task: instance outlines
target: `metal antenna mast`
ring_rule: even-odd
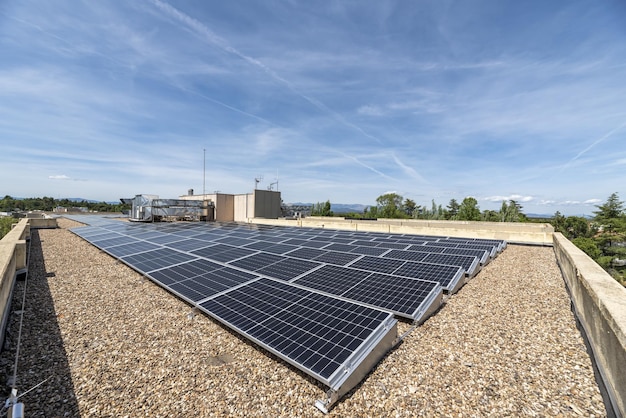
[[[205,187],[206,179],[206,150],[207,149],[203,148],[203,199],[205,199],[206,191]]]

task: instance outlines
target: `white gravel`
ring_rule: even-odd
[[[324,386],[201,314],[193,316],[190,306],[65,229],[77,224],[60,218],[59,229],[33,231],[26,305],[17,383],[21,393],[48,378],[46,382],[23,397],[27,417],[168,417],[255,416],[272,417],[321,416],[312,403],[324,396]],[[333,408],[328,416],[346,417],[445,416],[606,416],[587,351],[570,309],[570,303],[552,249],[511,245],[378,364],[369,376]],[[13,315],[7,346],[0,359],[6,376],[11,375],[19,315]],[[23,282],[17,283],[13,309],[20,310]],[[399,332],[405,332],[410,324],[400,323]]]

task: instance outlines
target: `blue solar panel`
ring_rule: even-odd
[[[335,266],[325,266],[292,281],[297,284],[326,293],[342,297],[361,303],[391,311],[400,316],[417,321],[421,320],[423,315],[430,312],[432,305],[440,303],[442,290],[440,285],[435,282],[399,277]]]
[[[362,347],[375,331],[390,321],[389,314],[384,312],[357,305],[307,290],[267,279],[260,279],[199,304],[201,309],[241,333],[248,336],[258,343],[332,387],[334,379],[346,374],[343,371],[344,364]]]
[[[315,260],[318,261],[330,264],[341,265],[346,265],[358,258],[362,256],[358,254],[345,253],[333,251],[329,251],[315,258]]]
[[[264,267],[260,269],[256,270],[257,273],[283,280],[290,280],[305,273],[321,266],[320,263],[304,260],[286,259]]]
[[[231,265],[252,271],[258,270],[264,267],[287,259],[288,258],[276,255],[267,253],[259,253],[235,261],[231,263]]]
[[[216,264],[206,260],[198,259],[186,263],[155,271],[148,274],[151,278],[163,286],[191,302],[197,302],[224,291],[258,278],[258,276],[231,268]]]
[[[119,258],[125,263],[139,271],[146,273],[163,268],[190,261],[197,258],[189,254],[178,252],[165,248],[161,248],[153,250]]]

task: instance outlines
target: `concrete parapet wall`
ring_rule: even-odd
[[[250,219],[251,223],[260,223],[280,225],[325,228],[345,230],[404,234],[416,234],[505,240],[512,243],[552,246],[554,229],[550,224],[518,223],[490,222],[456,221],[405,220],[393,219],[380,219],[376,221],[356,220],[328,217],[309,217],[296,220],[272,220]]]
[[[57,219],[55,218],[42,218],[40,219],[29,219],[29,222],[30,228],[37,229],[52,229],[57,228]]]
[[[616,413],[626,417],[626,289],[615,280],[587,255],[559,233],[554,233],[554,251],[568,288],[578,318],[586,334],[599,370]]]
[[[6,325],[8,320],[11,296],[15,280],[18,274],[26,272],[28,267],[28,242],[31,228],[39,229],[42,228],[57,228],[57,220],[54,218],[24,218],[14,225],[12,229],[0,241],[0,348],[3,345]]]
[[[23,271],[27,268],[27,245],[26,240],[30,238],[30,229],[29,222],[32,219],[23,219],[14,225],[13,229],[0,240],[0,341],[0,348],[3,344],[6,325],[8,320],[10,303],[12,291],[16,276],[18,272]]]

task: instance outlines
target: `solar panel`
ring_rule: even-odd
[[[314,259],[329,252],[327,251],[310,248],[299,248],[286,254],[292,257],[306,259]]]
[[[105,251],[115,257],[119,258],[133,254],[150,251],[162,248],[161,246],[154,244],[142,241],[136,241],[136,242],[110,247],[104,248],[104,252]]]
[[[186,263],[155,271],[148,274],[152,279],[164,287],[191,302],[197,302],[224,291],[258,278],[258,276],[231,268],[225,267],[202,259],[198,259]]]
[[[352,242],[353,245],[361,246],[365,246],[370,247],[374,246],[378,244],[376,241],[359,239]]]
[[[396,313],[407,313],[414,320],[419,320],[426,314],[427,310],[440,305],[434,301],[442,295],[436,283],[422,280],[409,280],[400,277],[384,275],[379,273],[374,273],[369,275],[357,285],[350,289],[341,296],[354,300],[382,307]]]
[[[410,244],[402,243],[394,243],[382,242],[375,246],[379,248],[396,249],[406,249],[409,245]]]
[[[289,259],[286,259],[267,266],[260,269],[256,270],[257,273],[283,280],[290,280],[320,266],[322,264],[310,261]]]
[[[296,246],[282,243],[280,244],[275,244],[267,247],[263,250],[266,252],[277,254],[283,254],[291,251],[298,248],[300,248]]]
[[[354,246],[347,244],[338,244],[330,243],[323,247],[322,246],[323,249],[344,252],[350,252],[353,248],[354,250]]]
[[[390,274],[394,273],[397,269],[405,263],[405,261],[393,259],[388,259],[376,257],[366,256],[351,264],[350,267],[357,268],[370,271],[379,272]]]
[[[459,255],[451,254],[428,254],[422,261],[429,263],[432,263],[448,265],[456,265],[461,266],[469,277],[473,277],[477,272],[478,268],[480,265],[478,258],[474,256]]]
[[[181,251],[188,252],[215,245],[213,243],[192,238],[187,238],[182,241],[178,241],[171,243],[169,243],[165,246]]]
[[[407,261],[393,273],[402,276],[434,281],[439,283],[446,291],[453,293],[463,284],[462,280],[464,276],[465,270],[459,266],[455,266],[435,264],[420,262],[415,262]]]
[[[214,241],[214,242],[228,244],[234,246],[244,246],[248,244],[252,244],[256,241],[250,239],[231,236],[221,238]]]
[[[304,247],[316,248],[320,248],[324,247],[328,245],[328,242],[324,241],[306,240],[305,242],[301,244]]]
[[[192,255],[175,251],[165,248],[159,248],[154,250],[144,252],[137,254],[121,257],[120,260],[137,270],[146,273],[166,267],[190,261],[196,258]]]
[[[422,261],[429,253],[425,252],[413,251],[391,250],[383,256],[387,258],[392,258],[405,260],[418,261]]]
[[[333,266],[327,265],[297,280],[298,284],[332,294],[342,295],[352,287],[358,284],[361,280],[370,275],[370,272],[342,268],[338,266]]]
[[[92,241],[93,245],[97,243],[97,246],[103,249],[107,248],[127,244],[140,242],[137,239],[119,234],[117,234],[118,236],[116,237],[102,240]]]
[[[115,232],[105,232],[105,233],[94,235],[89,236],[88,239],[90,242],[95,243],[102,241],[104,241],[110,239],[114,239],[123,237],[124,236],[120,234]]]
[[[358,254],[369,255],[378,256],[389,251],[389,249],[385,248],[374,247],[364,246],[356,246],[356,247],[350,250],[350,252]]]
[[[276,255],[267,253],[259,253],[238,260],[231,263],[231,265],[235,266],[252,271],[258,270],[264,267],[278,262],[288,258]]]
[[[209,255],[206,255],[205,257],[212,260],[224,262],[224,263],[246,257],[253,254],[258,252],[250,249],[233,247],[224,251],[219,251]],[[196,253],[203,251],[201,250],[197,250]]]
[[[358,258],[362,256],[358,254],[342,253],[333,251],[329,251],[317,257],[314,260],[326,263],[338,265],[346,265]]]
[[[415,321],[419,321],[441,303],[442,293],[441,286],[435,282],[402,277],[391,276],[344,267],[334,266],[324,266],[291,282],[332,295],[346,298],[357,302],[391,311],[395,314]]]
[[[205,258],[212,259],[216,254],[237,248],[232,246],[224,244],[214,244],[209,246],[202,248],[190,251],[190,253]]]
[[[358,305],[288,284],[266,279],[260,279],[217,296],[199,304],[200,309],[327,385],[333,390],[343,392],[342,386],[364,361],[366,356],[374,351],[387,350],[391,348],[397,323],[389,313]],[[329,397],[325,403],[324,407],[333,400]]]
[[[468,255],[477,257],[482,265],[484,265],[488,263],[490,259],[489,253],[484,250],[473,249],[461,248],[444,248],[442,252],[444,254]]]
[[[414,251],[392,250],[382,256],[385,258],[393,258],[413,261],[440,264],[454,266],[459,266],[463,268],[468,276],[472,277],[477,271],[479,266],[479,262],[478,258],[474,256],[424,252]]]

